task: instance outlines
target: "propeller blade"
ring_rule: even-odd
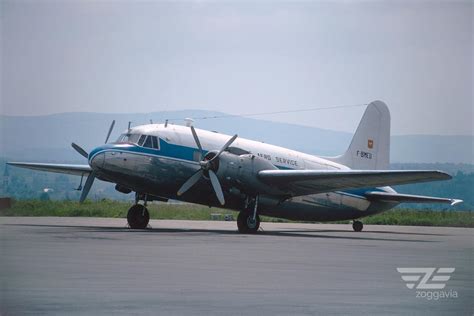
[[[203,175],[203,169],[199,170],[184,183],[179,190],[178,189],[177,195],[180,196],[186,192],[188,190],[195,184],[196,184]]]
[[[196,144],[199,149],[201,154],[201,158],[200,158],[201,160],[204,155],[203,154],[203,150],[200,142],[196,132],[193,126],[191,126],[191,128],[192,134]]]
[[[225,203],[224,197],[220,183],[215,173],[211,170],[209,170],[209,177],[211,181],[211,183],[213,187],[217,197],[221,205],[224,205]]]
[[[113,129],[115,124],[115,120],[113,120],[109,129],[107,136],[105,140],[105,144],[107,143]]]
[[[234,136],[232,136],[220,150],[209,162],[211,162],[219,157],[222,153],[223,152],[233,143],[238,136],[236,133]]]
[[[79,202],[82,203],[83,203],[87,196],[90,190],[92,185],[95,178],[95,173],[93,172],[91,172],[88,177],[82,190],[81,196]]]
[[[71,145],[76,151],[87,159],[88,158],[88,154],[83,148],[78,145],[74,143],[71,144]]]

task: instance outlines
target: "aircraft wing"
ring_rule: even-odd
[[[92,171],[89,165],[64,164],[39,163],[14,162],[7,162],[8,165],[31,169],[36,170],[67,174],[74,175],[82,176],[83,175],[87,175],[92,172]]]
[[[284,191],[293,196],[297,196],[327,192],[349,189],[364,188],[405,184],[452,179],[451,176],[440,171],[418,171],[396,170],[263,170],[258,173],[259,179],[263,182]]]
[[[402,203],[411,203],[409,202],[418,203],[446,203],[451,205],[455,205],[459,203],[463,202],[463,200],[457,199],[452,199],[435,197],[414,195],[394,193],[382,192],[375,191],[373,192],[366,192],[365,195],[369,200],[390,201],[394,201]]]

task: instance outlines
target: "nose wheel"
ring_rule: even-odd
[[[363,227],[363,223],[359,221],[353,221],[353,222],[352,226],[354,231],[358,232],[362,231]]]
[[[258,194],[253,203],[253,208],[247,208],[239,213],[237,220],[237,224],[239,233],[247,234],[256,233],[260,226],[260,218],[257,213],[258,205]]]
[[[149,220],[149,213],[147,209],[144,205],[139,204],[135,204],[128,210],[127,219],[130,228],[135,229],[144,229],[147,227]]]

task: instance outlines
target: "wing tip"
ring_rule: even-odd
[[[453,177],[449,174],[445,172],[438,170],[437,172],[441,175],[443,179],[447,180],[451,180]]]
[[[450,205],[452,206],[465,202],[461,199],[451,199],[451,203]]]
[[[451,180],[453,177],[449,174],[443,171],[439,170],[422,170],[422,172],[427,172],[425,173],[430,174],[437,180]]]
[[[6,165],[17,166],[21,166],[25,165],[25,162],[8,161],[7,161],[6,164]]]

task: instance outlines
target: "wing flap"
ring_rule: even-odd
[[[366,192],[365,195],[369,200],[392,201],[403,203],[444,203],[452,205],[455,205],[463,202],[463,200],[457,199],[441,198],[437,197],[425,196],[414,195],[393,193],[382,192],[378,192]]]
[[[445,180],[451,179],[450,175],[440,171],[383,170],[263,170],[258,173],[259,179],[266,184],[274,186],[294,196],[328,192],[339,190],[385,186],[406,184],[423,182]]]
[[[7,162],[8,165],[35,170],[67,174],[80,176],[84,175],[88,175],[92,171],[89,165],[64,164],[39,163],[15,162]]]

